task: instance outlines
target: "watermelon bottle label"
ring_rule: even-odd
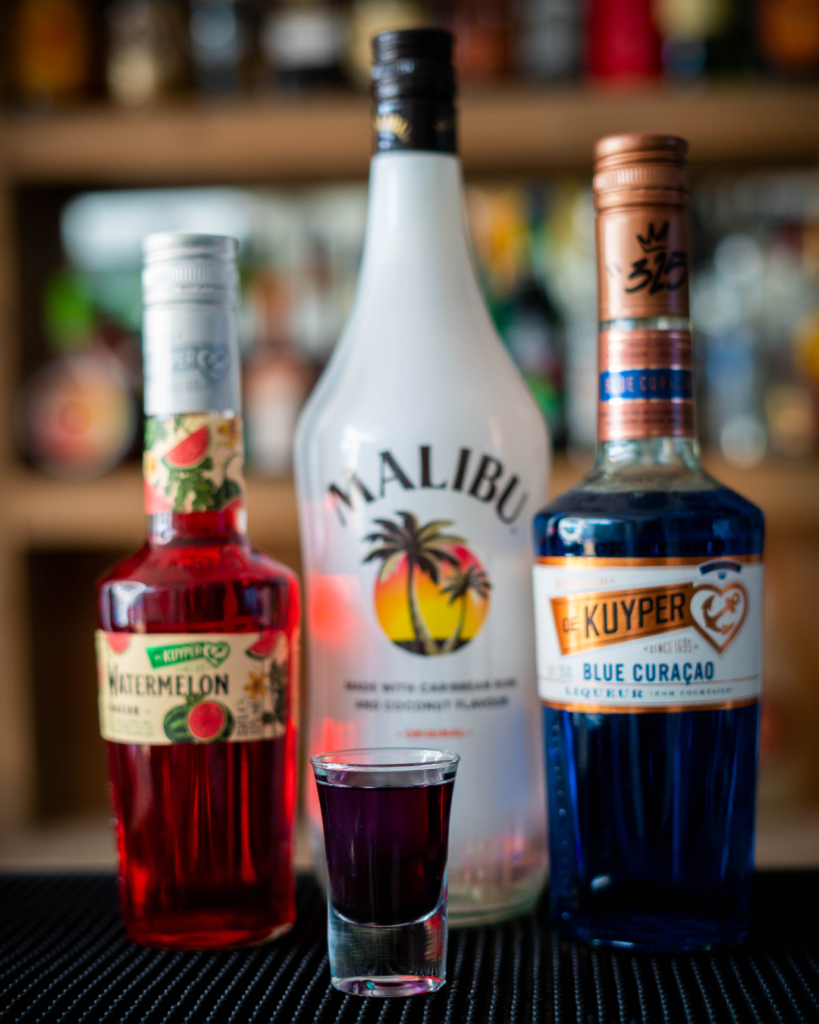
[[[278,738],[285,733],[290,695],[295,693],[298,658],[282,629],[251,633],[181,634],[134,634],[99,630],[96,634],[101,735],[110,742],[164,745],[183,743],[240,742]]]
[[[188,513],[222,511],[232,505],[244,503],[245,489],[243,470],[243,434],[241,417],[208,412],[149,418],[146,423],[145,449],[143,462],[146,511],[149,515],[166,512]]]

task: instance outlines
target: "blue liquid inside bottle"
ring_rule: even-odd
[[[654,952],[699,949],[740,940],[747,934],[751,884],[759,709],[757,704],[738,708],[654,713],[584,713],[543,706],[549,806],[551,873],[550,891],[553,920],[570,936],[592,942]],[[538,514],[533,525],[536,555],[618,558],[712,557],[762,554],[765,524],[760,509],[727,488],[693,489],[633,491],[577,489],[566,493]]]

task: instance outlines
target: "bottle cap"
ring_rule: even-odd
[[[595,147],[594,200],[596,212],[598,315],[600,323],[621,319],[679,318],[687,320],[689,313],[688,279],[689,259],[687,144],[683,139],[668,135],[635,133],[605,137]]]
[[[411,150],[452,154],[456,153],[455,78],[452,63],[453,37],[449,32],[439,29],[408,29],[384,32],[373,39],[374,60],[371,72],[374,107],[375,151]]]
[[[237,265],[238,243],[235,239],[223,236],[176,233],[158,233],[147,236],[143,242],[144,266],[142,277],[144,305],[177,301],[190,302],[220,302],[235,306],[238,301],[239,278]]]
[[[455,77],[452,63],[453,35],[442,29],[423,28],[387,31],[373,39],[373,63],[371,74],[375,101],[403,98],[435,100],[452,103],[455,96]]]
[[[238,241],[224,236],[173,233],[149,235],[144,242],[143,297],[144,301],[143,336],[145,413],[149,416],[165,416],[192,413],[229,411],[237,415],[241,410],[237,307],[239,298]]]
[[[595,162],[593,182],[595,206],[599,210],[622,204],[632,205],[656,202],[675,205],[686,205],[688,192],[687,143],[684,139],[667,135],[643,133],[630,133],[605,137],[595,145]]]

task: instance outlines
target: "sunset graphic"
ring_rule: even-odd
[[[464,538],[445,532],[453,523],[448,520],[434,520],[422,525],[412,512],[397,512],[395,520],[379,519],[372,524],[377,528],[364,539],[373,545],[363,562],[381,562],[374,589],[374,604],[380,624],[392,642],[410,652],[427,656],[443,655],[462,648],[480,631],[488,611],[491,584],[481,563],[468,547]]]

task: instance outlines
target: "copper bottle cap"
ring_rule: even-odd
[[[679,137],[647,133],[628,133],[605,137],[596,143],[593,187],[596,210],[607,209],[617,205],[668,203],[672,205],[686,205],[688,191],[687,142]]]

